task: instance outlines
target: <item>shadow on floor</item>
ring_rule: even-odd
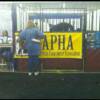
[[[100,99],[100,74],[80,74],[57,74],[51,73],[48,74],[42,73],[38,76],[28,76],[27,73],[12,73],[4,72],[6,73],[1,72],[0,75],[0,99],[32,99],[36,98],[45,99],[60,99],[58,98],[67,99],[73,98],[75,99],[80,98],[78,99],[83,98],[81,99],[87,98]]]

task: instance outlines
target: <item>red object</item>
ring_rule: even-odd
[[[83,68],[83,61],[80,59],[66,59],[62,58],[64,59],[54,58],[50,59],[52,58],[44,59],[45,58],[41,59],[41,62],[43,65],[42,69],[64,69],[69,70],[67,69],[72,70],[70,69],[78,70],[82,70]],[[86,54],[84,69],[85,72],[100,72],[100,49],[87,49]],[[28,71],[27,60],[28,59],[23,58],[21,59],[17,59],[18,61],[18,70],[21,72],[26,72]]]
[[[65,58],[67,59],[63,58],[62,59],[58,58],[53,58],[51,59],[41,59],[42,65],[43,63],[43,68],[46,69],[72,69],[81,70],[83,68],[82,65],[82,59],[69,59]]]
[[[28,70],[28,68],[27,63],[28,65],[27,59],[21,58],[22,59],[17,59],[18,61],[18,71],[21,72],[27,72]]]
[[[85,62],[86,60],[85,64],[86,63],[85,67],[85,71],[94,72],[100,72],[100,49],[87,49],[86,58]]]

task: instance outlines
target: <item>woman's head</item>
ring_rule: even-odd
[[[8,36],[8,31],[6,30],[5,29],[2,33],[3,36]]]
[[[25,28],[31,28],[35,27],[35,24],[31,21],[33,20],[29,20],[27,24],[27,27]]]

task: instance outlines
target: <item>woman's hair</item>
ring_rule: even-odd
[[[8,36],[8,31],[6,30],[5,29],[2,33],[3,36]]]
[[[33,20],[29,20],[27,24],[26,28],[31,28],[35,27],[35,24],[31,21]]]

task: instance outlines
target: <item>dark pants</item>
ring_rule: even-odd
[[[39,57],[35,55],[31,55],[31,57],[29,54],[28,63],[28,71],[31,72],[40,71],[40,66],[41,68],[40,64],[41,66],[40,62],[40,58]]]
[[[11,48],[4,48],[0,50],[0,54],[3,59],[4,59],[7,64],[7,66],[10,72],[11,69],[12,71],[13,65],[13,54],[11,50]]]

